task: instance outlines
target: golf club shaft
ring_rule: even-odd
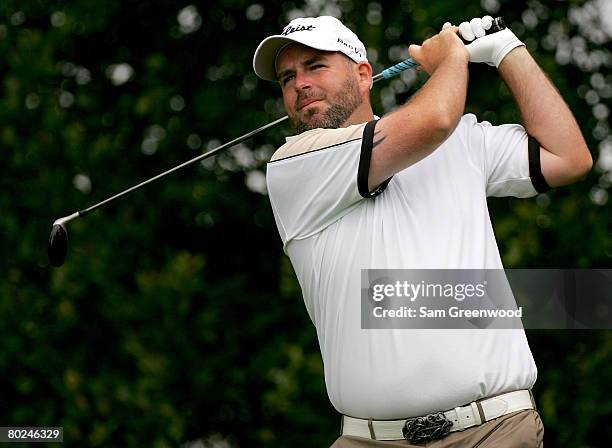
[[[72,220],[85,215],[107,204],[147,185],[154,182],[187,166],[215,155],[221,151],[238,144],[262,132],[272,128],[288,120],[288,116],[284,116],[261,127],[247,133],[200,155],[153,177],[129,188],[87,208],[81,210],[71,215],[56,220],[54,224],[64,224]],[[393,72],[388,72],[385,77],[384,71],[373,77],[373,82],[388,78],[408,69],[418,65],[410,58],[386,70],[393,70]]]

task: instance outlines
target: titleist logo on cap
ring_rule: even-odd
[[[285,36],[292,33],[300,31],[309,31],[313,30],[317,27],[313,25],[304,26],[306,25],[299,25],[295,27],[288,25],[283,31],[281,35]]]

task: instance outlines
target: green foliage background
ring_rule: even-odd
[[[327,400],[316,334],[308,318],[289,261],[283,254],[267,198],[260,190],[266,160],[290,131],[277,128],[207,163],[193,167],[69,225],[70,248],[66,264],[57,270],[47,265],[46,244],[52,221],[96,202],[210,148],[283,115],[278,86],[257,80],[251,69],[252,54],[262,38],[277,33],[294,14],[341,14],[366,44],[377,71],[407,55],[406,46],[435,33],[447,19],[455,23],[487,12],[500,15],[525,42],[561,91],[579,121],[598,165],[584,181],[529,200],[497,199],[489,202],[505,266],[527,268],[610,268],[612,256],[610,189],[612,146],[608,114],[612,86],[609,24],[602,37],[592,36],[592,29],[606,28],[596,0],[561,2],[487,0],[465,2],[412,0],[369,2],[363,0],[249,3],[245,0],[194,2],[122,0],[6,1],[0,5],[0,147],[3,170],[0,179],[0,330],[3,338],[0,353],[1,426],[64,426],[66,446],[179,446],[269,446],[328,446],[337,436],[340,419]],[[528,338],[540,371],[535,390],[549,446],[596,447],[611,445],[612,331],[528,331]],[[512,99],[492,68],[472,66],[468,110],[495,124],[520,120]],[[373,97],[378,115],[407,100],[424,78],[410,75],[376,86]],[[581,55],[598,53],[603,63],[589,65]]]

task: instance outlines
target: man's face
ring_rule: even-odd
[[[320,128],[339,128],[363,102],[363,97],[359,90],[358,77],[355,71],[355,64],[348,58],[341,53],[320,51],[300,44],[291,44],[281,51],[277,59],[276,67],[278,79],[282,89],[284,104],[293,126],[298,134],[311,129]]]

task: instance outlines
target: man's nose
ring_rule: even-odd
[[[296,90],[300,90],[309,89],[311,86],[311,80],[310,76],[306,73],[302,71],[298,71],[295,76],[295,83],[294,83]]]

